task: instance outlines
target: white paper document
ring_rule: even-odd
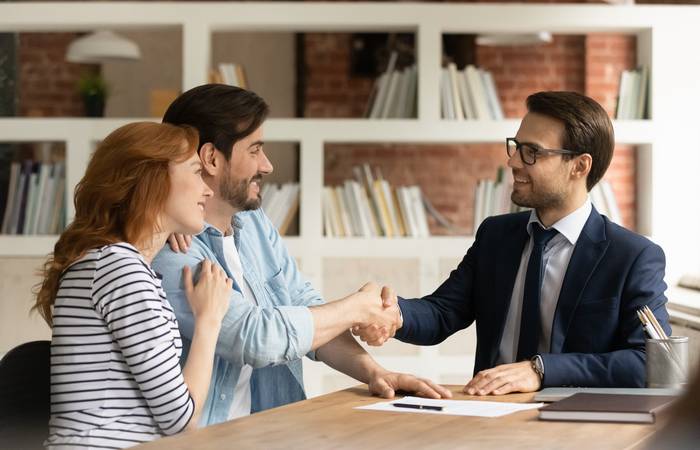
[[[457,400],[431,399],[407,396],[401,399],[395,399],[389,402],[383,402],[357,407],[354,409],[396,412],[453,415],[487,417],[498,417],[521,411],[540,408],[544,403],[512,403],[489,401]],[[443,410],[425,409],[421,409],[420,406],[441,407]],[[408,407],[400,407],[394,406],[395,403],[409,405]]]

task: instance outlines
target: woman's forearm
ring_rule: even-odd
[[[195,409],[194,414],[186,429],[196,429],[207,397],[211,379],[216,345],[220,328],[220,323],[213,321],[206,322],[202,320],[197,320],[195,324],[192,342],[185,366],[183,370],[183,376],[191,396],[194,401]]]

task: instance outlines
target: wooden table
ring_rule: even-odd
[[[457,448],[540,449],[643,449],[656,429],[654,425],[538,421],[537,410],[524,411],[497,418],[487,418],[357,410],[352,408],[384,400],[369,395],[366,386],[360,386],[263,412],[244,418],[165,438],[137,447],[144,450],[227,449],[382,449],[453,449]],[[448,386],[452,391],[455,399],[473,399],[494,401],[529,402],[534,394],[514,394],[497,397],[475,397],[461,394],[461,386]]]

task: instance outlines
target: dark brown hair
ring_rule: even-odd
[[[195,128],[199,133],[199,142],[198,151],[206,143],[212,143],[229,161],[234,143],[253,133],[265,121],[270,109],[263,99],[253,92],[229,85],[217,84],[207,84],[190,89],[179,96],[168,108],[163,118],[163,122],[178,125],[187,125]]]
[[[562,121],[565,127],[562,145],[564,149],[590,154],[592,158],[592,166],[586,181],[588,192],[603,177],[611,161],[614,148],[614,132],[611,120],[600,104],[588,97],[574,92],[554,91],[536,93],[529,96],[526,101],[527,107],[529,112],[545,115]],[[567,158],[574,157],[569,155],[562,155]]]

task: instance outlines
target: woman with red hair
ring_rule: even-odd
[[[182,343],[175,315],[162,290],[159,277],[149,264],[171,233],[197,234],[203,227],[204,202],[213,193],[202,180],[200,160],[196,152],[198,136],[194,129],[166,124],[142,122],[125,125],[113,132],[99,145],[75,191],[75,219],[62,234],[44,267],[44,280],[38,292],[35,307],[52,327],[51,362],[51,414],[48,439],[45,444],[50,448],[80,447],[123,448],[196,426],[208,392],[216,341],[222,319],[227,309],[231,282],[222,271],[208,261],[202,264],[198,283],[194,285],[189,270],[184,273],[185,289],[195,317],[195,332],[186,364],[181,368]]]

